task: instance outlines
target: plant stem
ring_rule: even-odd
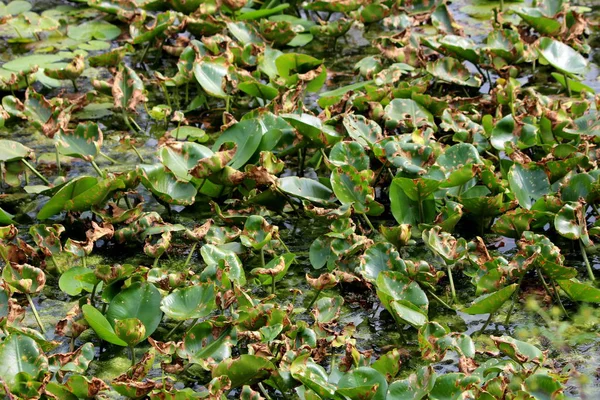
[[[131,144],[131,149],[135,152],[137,156],[142,163],[145,163],[144,159],[137,149],[132,145]]]
[[[129,120],[129,119],[124,109],[122,111],[122,117],[126,125],[129,129],[131,131],[135,133],[136,132],[137,132],[130,123]]]
[[[21,161],[23,162],[26,167],[30,169],[33,173],[47,185],[50,185],[50,182],[33,167],[27,160],[23,159]]]
[[[272,400],[272,399],[269,395],[264,386],[259,381],[258,386],[260,390],[263,394],[267,400]]]
[[[58,147],[55,147],[56,160],[57,170],[57,171],[60,176],[61,173],[61,167],[60,156]]]
[[[264,269],[265,265],[264,248],[264,247],[260,249],[261,265]]]
[[[521,285],[525,275],[525,271],[522,276],[520,278],[518,282],[518,285],[513,295],[513,297],[510,309],[505,320],[505,325],[508,325],[517,300]]]
[[[192,247],[185,262],[184,268],[186,268],[188,265],[196,248],[197,244],[197,242],[195,242]]]
[[[165,337],[165,339],[163,340],[167,341],[172,335],[185,321],[186,320],[181,320],[183,321],[178,322],[169,332]]]
[[[93,308],[95,305],[95,300],[94,300],[98,284],[100,283],[98,281],[95,285],[94,283],[93,289],[90,295],[90,302]]]
[[[35,319],[43,335],[44,334],[46,333],[40,318],[33,301],[29,293],[25,293],[25,295],[32,310]]]
[[[564,306],[560,297],[560,294],[554,282],[554,280],[551,280],[552,287],[557,299],[559,305],[561,309],[564,313],[567,318],[571,318],[570,317]]]
[[[376,231],[373,225],[370,220],[366,214],[362,214],[362,215],[372,232],[374,232]]]
[[[76,80],[74,79],[72,80],[71,80],[73,87],[74,91],[77,92],[78,92],[78,88],[76,82]]]
[[[275,294],[276,286],[276,282],[274,274],[272,277],[271,288],[271,294]]]
[[[454,284],[453,275],[451,269],[451,265],[446,263],[447,269],[451,290],[452,298],[452,302],[455,302],[456,300],[456,292]]]
[[[568,96],[571,97],[571,90],[569,82],[569,80],[566,74],[563,74],[563,76],[565,80],[565,84]]]
[[[134,366],[136,364],[135,355],[135,350],[134,346],[129,346],[131,359],[131,366]]]
[[[279,236],[278,239],[280,243],[284,248],[287,253],[291,253],[291,252],[288,247]]]
[[[310,309],[316,301],[318,298],[320,294],[323,289],[319,289],[316,294],[307,307],[307,310],[311,310]]]
[[[579,243],[582,254],[587,270],[589,276],[593,283],[595,281],[595,277],[586,252],[585,247],[583,243],[580,238]]]
[[[96,161],[91,160],[90,162],[92,166],[101,178],[102,176],[103,178],[103,174],[102,172],[98,166],[95,162]]]
[[[483,333],[491,321],[494,315],[495,315],[494,313],[490,313],[489,316],[482,327],[478,332],[478,334],[479,334]]]
[[[428,291],[426,292],[430,295],[444,307],[450,310],[455,310],[450,306],[434,293],[432,291]]]
[[[118,162],[106,154],[101,151],[100,150],[99,155],[100,155],[106,159],[113,164],[118,164]]]

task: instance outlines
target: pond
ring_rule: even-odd
[[[301,2],[227,0],[17,1],[0,5],[0,221],[0,375],[3,395],[21,398],[76,398],[405,399],[547,399],[599,397],[600,291],[597,287],[600,183],[599,157],[600,7],[594,1],[382,0],[313,0]]]

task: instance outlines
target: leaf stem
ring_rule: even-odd
[[[142,163],[145,163],[145,161],[144,159],[137,149],[132,145],[130,145],[131,149],[135,152],[137,156]]]
[[[507,316],[505,320],[505,325],[508,325],[517,300],[521,285],[525,275],[525,271],[519,280],[517,287],[512,297],[513,297],[512,301],[511,306],[507,314]]]
[[[367,224],[373,233],[374,232],[376,231],[373,225],[370,220],[366,214],[362,214],[363,217]]]
[[[42,333],[45,334],[46,332],[44,328],[36,308],[34,303],[29,293],[25,293],[25,295],[32,310],[35,319]]]
[[[569,80],[566,74],[563,74],[563,76],[565,80],[565,84],[568,96],[571,97],[571,90],[569,82]]]
[[[485,330],[489,324],[492,320],[492,319],[495,314],[496,313],[490,313],[488,318],[486,320],[484,324],[480,330],[479,329],[478,334],[482,334]]]
[[[262,267],[264,268],[266,264],[265,263],[264,248],[263,246],[260,250],[261,264]]]
[[[169,332],[165,337],[164,341],[168,341],[168,340],[177,329],[181,327],[181,325],[186,321],[184,320],[180,321],[169,331]]]
[[[129,346],[130,352],[131,362],[131,366],[134,366],[136,364],[135,355],[135,350],[134,346]]]
[[[184,268],[186,268],[191,260],[193,254],[196,248],[197,244],[195,241],[189,253],[187,258],[186,259],[184,266]]]
[[[100,150],[99,154],[113,164],[119,164],[118,162],[106,154],[101,151]]]
[[[272,278],[271,287],[271,294],[275,294],[276,287],[276,283],[275,276],[274,274],[271,278]]]
[[[98,166],[95,162],[96,161],[90,160],[90,162],[92,166],[101,178],[102,177],[104,176],[102,172]]]
[[[432,291],[428,291],[426,292],[430,295],[444,307],[450,310],[454,310],[452,307],[445,302],[439,297],[434,293]]]
[[[95,283],[97,284],[94,284],[92,291],[90,295],[90,302],[92,307],[95,307],[95,300],[94,300],[98,284],[100,283],[98,282]]]
[[[451,268],[451,265],[446,263],[447,270],[450,284],[452,297],[452,302],[455,302],[456,300],[456,292],[454,284],[453,276]]]
[[[30,164],[27,160],[23,159],[21,161],[23,162],[26,167],[30,169],[33,173],[47,185],[50,185],[50,182]]]
[[[56,163],[57,167],[57,171],[60,176],[61,173],[61,167],[60,156],[58,147],[55,147]]]
[[[319,289],[316,294],[307,307],[307,310],[311,310],[310,309],[316,301],[318,298],[323,289]]]
[[[580,247],[585,265],[586,265],[587,271],[589,276],[593,283],[595,279],[594,273],[589,261],[585,247],[581,239],[579,241]]]

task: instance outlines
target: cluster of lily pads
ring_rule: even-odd
[[[510,319],[531,297],[565,321],[577,319],[581,303],[600,303],[592,257],[600,237],[599,96],[583,82],[590,70],[586,9],[558,0],[502,4],[462,9],[482,18],[487,33],[471,39],[444,0],[316,0],[301,2],[226,0],[88,0],[36,11],[30,2],[16,0],[0,6],[0,42],[10,49],[0,55],[0,250],[0,393],[11,398],[83,399],[119,395],[129,398],[352,399],[560,399],[583,394],[576,366],[553,361],[555,349],[517,339]],[[342,71],[310,49],[341,49],[356,35],[370,42],[371,56],[362,54]],[[369,343],[350,317],[354,313],[394,324],[395,337]],[[98,359],[127,352],[132,366],[107,380],[94,375]],[[58,298],[71,306],[58,320],[45,318],[47,298]],[[477,331],[444,322],[449,315],[479,320]],[[499,252],[499,241],[513,244],[511,251]]]

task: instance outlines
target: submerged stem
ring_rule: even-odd
[[[589,276],[592,281],[595,281],[595,277],[586,252],[585,247],[583,243],[580,238],[579,243],[582,254],[587,270]]]
[[[35,319],[43,335],[44,334],[46,333],[36,308],[34,303],[29,293],[25,293],[25,295],[32,310]]]

